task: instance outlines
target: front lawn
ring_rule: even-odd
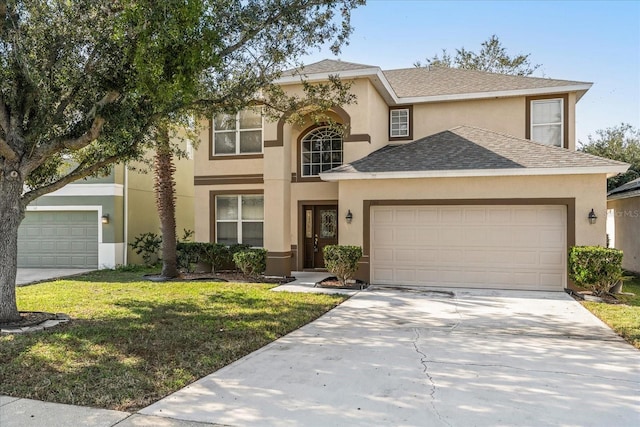
[[[138,410],[315,319],[344,300],[344,296],[315,294],[299,294],[268,291],[275,285],[208,282],[178,282],[158,283],[141,281],[141,272],[101,271],[70,279],[17,288],[18,308],[24,311],[62,312],[74,319],[68,324],[34,335],[0,335],[0,394],[48,401],[129,411]]]
[[[622,304],[613,304],[590,302],[583,302],[584,306],[608,325],[622,337],[637,348],[640,349],[640,277],[635,276],[630,280],[624,282],[623,289],[623,293],[634,293],[636,296],[615,295]]]

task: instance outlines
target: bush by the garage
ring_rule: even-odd
[[[569,249],[569,274],[574,283],[579,286],[589,288],[597,295],[605,293],[622,278],[622,264],[623,252],[617,249],[600,247],[601,246],[575,246]]]
[[[233,260],[238,268],[246,275],[253,277],[259,277],[266,269],[267,250],[263,249],[245,249],[247,250],[240,251],[233,254]]]
[[[324,263],[328,271],[335,275],[343,286],[345,285],[348,280],[352,278],[358,268],[358,262],[362,256],[362,248],[358,246],[338,245],[328,245],[323,248]]]

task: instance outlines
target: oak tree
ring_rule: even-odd
[[[18,228],[29,203],[78,179],[106,172],[112,164],[140,158],[151,143],[158,125],[192,113],[211,114],[216,111],[236,111],[255,100],[257,93],[310,49],[329,43],[336,52],[350,33],[350,11],[363,0],[139,0],[8,0],[0,3],[0,322],[19,319],[15,294]]]

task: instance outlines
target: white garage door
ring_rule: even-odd
[[[96,211],[28,211],[19,228],[18,239],[18,267],[41,268],[57,267],[62,268],[97,268],[98,262],[98,216]]]
[[[566,283],[566,206],[495,206],[373,206],[371,213],[371,283],[378,284],[418,285],[436,286],[561,291]]]

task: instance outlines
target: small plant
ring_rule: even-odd
[[[244,249],[246,250],[239,251],[233,254],[233,260],[238,268],[246,275],[255,278],[260,276],[266,269],[266,262],[267,250],[263,249]]]
[[[352,278],[358,268],[358,262],[362,256],[362,248],[358,246],[334,245],[326,245],[323,250],[324,262],[327,270],[336,276],[340,282],[342,286],[346,285],[347,281]]]
[[[192,239],[195,233],[193,230],[187,229],[183,229],[183,233],[182,237],[177,240],[180,242],[190,242]]]
[[[152,266],[156,264],[159,258],[158,254],[162,243],[162,238],[155,233],[147,232],[148,233],[143,233],[136,237],[133,242],[129,244],[136,254],[141,255],[146,266]]]
[[[574,246],[569,251],[569,275],[571,279],[576,285],[589,288],[593,291],[595,295],[601,295],[607,293],[612,286],[622,279],[622,263],[623,253],[621,250],[596,246]]]

